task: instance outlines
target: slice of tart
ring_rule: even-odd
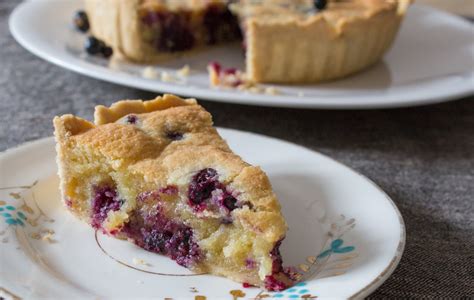
[[[184,100],[172,95],[165,95],[150,101],[131,100],[119,101],[110,107],[98,106],[95,111],[95,124],[72,115],[65,115],[54,119],[61,193],[65,205],[72,213],[98,230],[115,237],[128,240],[149,251],[165,255],[195,272],[204,272],[224,276],[236,281],[272,290],[281,290],[293,284],[290,273],[283,268],[279,247],[285,236],[287,226],[268,178],[260,168],[248,164],[232,152],[213,126],[211,115],[192,99]]]

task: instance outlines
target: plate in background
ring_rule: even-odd
[[[187,79],[173,82],[164,82],[157,79],[152,80],[142,77],[144,66],[117,60],[111,60],[111,67],[105,59],[87,56],[81,47],[86,36],[77,32],[72,28],[71,21],[74,12],[82,7],[82,0],[59,1],[55,0],[42,0],[40,1],[28,1],[18,6],[12,14],[10,20],[10,29],[17,41],[27,49],[41,58],[63,67],[90,77],[140,89],[158,92],[164,92],[221,102],[255,105],[300,108],[326,108],[335,109],[400,107],[436,103],[462,97],[474,92],[474,41],[473,36],[474,26],[461,18],[426,6],[414,5],[410,9],[393,48],[380,63],[364,72],[335,82],[304,86],[270,85],[277,87],[280,95],[256,94],[241,91],[210,88],[206,68],[209,61],[217,60],[228,66],[243,66],[244,62],[241,49],[237,44],[214,48],[196,55],[170,61],[157,67],[158,72],[164,71],[173,74],[187,63],[194,70]]]

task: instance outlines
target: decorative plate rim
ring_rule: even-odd
[[[406,244],[406,227],[405,222],[402,215],[400,211],[391,197],[383,190],[379,187],[376,183],[366,176],[351,168],[350,169],[365,179],[373,185],[378,191],[382,193],[391,205],[396,213],[399,223],[400,229],[400,239],[396,252],[393,257],[388,266],[371,282],[356,293],[352,295],[349,299],[355,299],[364,298],[368,296],[372,293],[386,281],[391,276],[398,266],[401,259],[403,255]],[[335,162],[339,163],[338,161],[333,159]]]

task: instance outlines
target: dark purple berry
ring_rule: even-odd
[[[87,53],[91,55],[96,55],[101,54],[103,57],[108,58],[113,55],[113,49],[105,44],[105,42],[93,36],[90,36],[86,39],[84,47]]]
[[[327,4],[327,0],[315,0],[314,3],[315,8],[319,10],[322,10],[326,8]]]
[[[238,201],[226,187],[224,184],[219,181],[218,175],[216,170],[211,168],[207,168],[198,172],[192,179],[189,186],[188,193],[189,201],[190,205],[194,207],[195,211],[200,211],[205,209],[209,209],[213,210],[221,208],[225,208],[225,210],[220,212],[224,213],[224,217],[228,217],[229,215],[234,209],[242,207],[242,203],[239,203]],[[214,190],[217,193],[213,194]]]
[[[183,134],[179,132],[168,132],[166,135],[168,139],[175,141],[178,141],[183,139]]]
[[[190,20],[191,16],[187,14],[155,12],[151,12],[143,18],[143,23],[149,26],[157,26],[160,28],[159,33],[156,37],[154,42],[156,47],[157,48],[162,51],[169,52],[173,52],[187,50],[193,47],[195,43],[195,37],[191,28]]]
[[[211,194],[217,187],[219,185],[217,171],[211,168],[207,168],[198,172],[193,178],[190,184],[189,188],[188,195],[190,202],[196,205],[200,204],[206,199],[210,198]]]
[[[86,39],[84,47],[87,53],[91,55],[95,55],[101,52],[101,50],[103,42],[96,38],[92,36],[90,36]]]
[[[221,41],[225,41],[232,40],[239,37],[241,33],[238,21],[236,17],[224,6],[214,4],[210,4],[207,8],[205,13],[203,17],[203,24],[205,28],[205,33],[206,43],[210,45],[215,44]]]
[[[282,291],[288,288],[288,285],[282,281],[278,279],[273,275],[269,275],[265,277],[264,284],[265,284],[265,288],[270,291]]]
[[[137,120],[138,119],[136,115],[130,114],[132,115],[128,115],[126,119],[126,123],[131,124],[136,124]]]
[[[237,204],[236,206],[237,201],[234,197],[230,195],[226,195],[222,202],[225,207],[230,211],[232,211],[237,208]]]
[[[192,265],[199,260],[202,256],[198,245],[195,241],[193,230],[184,224],[169,218],[160,210],[156,210],[152,213],[149,209],[139,209],[133,214],[130,220],[125,226],[122,231],[127,237],[133,239],[137,245],[149,251],[166,255],[173,259],[179,264],[183,266],[188,267]],[[149,205],[153,206],[157,204],[158,199]],[[147,205],[146,203],[141,205]]]
[[[84,11],[80,10],[81,11],[77,11],[75,15],[74,14],[73,22],[77,30],[81,31],[82,32],[87,32],[90,28],[90,26],[87,14]]]
[[[267,276],[264,281],[265,288],[270,291],[281,291],[287,288],[292,285],[294,280],[292,276],[293,272],[291,268],[282,268],[282,257],[279,249],[281,244],[282,240],[279,240],[274,246],[270,253],[270,257],[272,258],[272,274]]]
[[[113,54],[113,49],[111,47],[107,46],[103,46],[101,49],[101,54],[106,58],[108,58],[112,56]]]
[[[94,187],[92,203],[92,226],[97,229],[100,228],[103,222],[107,217],[109,211],[115,211],[119,210],[124,201],[118,198],[116,189],[109,186],[98,186]]]
[[[282,271],[282,257],[280,252],[281,240],[277,242],[274,247],[270,253],[270,257],[272,258],[272,272],[275,273]]]

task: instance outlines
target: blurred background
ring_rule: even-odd
[[[471,18],[474,18],[474,0],[415,0],[416,3],[425,4],[431,5],[444,10],[460,15]]]

